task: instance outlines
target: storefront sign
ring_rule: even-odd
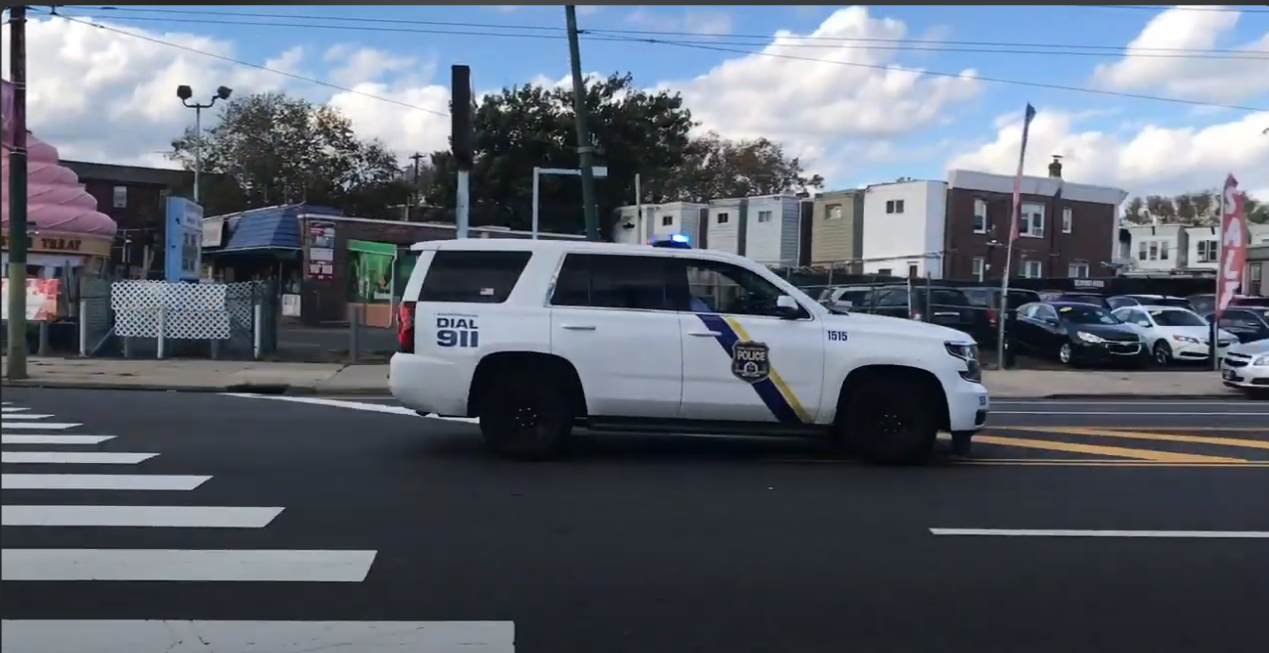
[[[57,317],[58,297],[60,286],[60,279],[27,279],[26,284],[25,313],[27,321],[34,322],[51,321]],[[2,301],[0,305],[0,316],[7,321],[9,312],[7,301]],[[9,283],[7,278],[0,281],[0,293],[7,299]]]
[[[202,247],[207,248],[219,247],[223,246],[224,216],[205,217],[202,222]]]
[[[169,281],[198,280],[201,269],[201,253],[203,230],[203,207],[182,197],[167,197],[166,220],[165,279]]]
[[[31,236],[28,243],[28,251],[42,253],[105,257],[110,257],[111,241],[106,239],[87,239],[76,235],[44,234]],[[2,237],[2,248],[7,251],[10,247],[10,238],[8,233],[4,233]]]
[[[328,280],[334,277],[334,251],[336,236],[336,227],[334,222],[326,221],[309,221],[306,226],[305,241],[308,250],[307,263],[307,276],[312,279],[319,280]]]

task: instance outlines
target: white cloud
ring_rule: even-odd
[[[1127,55],[1117,63],[1098,66],[1094,73],[1094,81],[1104,87],[1127,91],[1162,90],[1174,96],[1192,99],[1229,103],[1256,97],[1269,91],[1269,62],[1263,57],[1256,59],[1177,57],[1158,56],[1172,49],[1218,49],[1238,24],[1241,13],[1234,11],[1194,11],[1179,7],[1159,13],[1129,45]],[[1269,53],[1269,28],[1257,40],[1235,49],[1248,53]]]
[[[704,35],[724,35],[732,32],[733,22],[732,14],[724,10],[712,9],[699,9],[687,10],[680,13],[668,13],[662,8],[639,7],[625,17],[628,24],[652,30],[668,32],[679,32]]]
[[[974,70],[966,70],[957,77],[931,77],[918,70],[891,65],[892,52],[854,48],[846,41],[840,49],[819,48],[810,50],[793,46],[807,39],[787,31],[776,32],[773,43],[757,53],[732,59],[689,81],[666,83],[667,87],[682,92],[695,117],[706,127],[732,138],[767,137],[785,144],[789,151],[828,176],[844,162],[825,158],[830,145],[850,137],[883,139],[925,127],[949,116],[949,106],[975,97],[981,88]],[[867,8],[857,6],[835,11],[809,37],[821,39],[898,39],[906,37],[907,28],[900,20],[871,18]]]
[[[56,19],[36,19],[28,22],[28,121],[37,137],[59,148],[62,158],[159,167],[176,167],[162,155],[195,117],[174,95],[177,85],[191,85],[198,99],[210,97],[216,87],[225,84],[238,95],[283,90],[337,106],[348,114],[360,135],[379,137],[400,154],[445,148],[449,130],[449,118],[345,92],[332,95],[329,90],[272,72],[244,66],[79,22]],[[340,46],[325,55],[343,63],[333,75],[354,90],[445,113],[448,105],[448,87],[428,83],[432,66],[373,50],[358,50]],[[188,33],[159,33],[112,25],[114,29],[225,57],[235,57],[233,43]],[[302,70],[317,55],[295,47],[261,63],[266,67],[308,77],[321,77]],[[384,72],[416,68],[423,74],[395,75],[390,85],[380,80]],[[205,127],[214,120],[215,110],[204,114]],[[9,26],[4,25],[1,42],[7,43]],[[4,47],[3,68],[8,71],[8,51]]]
[[[1032,123],[1025,170],[1028,175],[1044,175],[1052,154],[1064,156],[1064,177],[1074,182],[1121,187],[1134,194],[1162,193],[1172,194],[1219,186],[1228,173],[1233,172],[1244,188],[1269,188],[1269,135],[1261,134],[1269,125],[1269,112],[1253,113],[1235,121],[1198,128],[1172,128],[1147,124],[1128,134],[1079,130],[1079,124],[1089,116],[1059,111],[1041,111]],[[1021,137],[1021,116],[1009,116],[998,122],[999,132],[994,140],[972,151],[955,156],[948,163],[949,168],[971,169],[1006,174],[1015,173]]]

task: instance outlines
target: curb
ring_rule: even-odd
[[[153,384],[121,384],[61,381],[49,381],[33,380],[11,381],[5,379],[0,387],[43,389],[135,391],[187,393],[244,393],[268,395],[305,396],[323,395],[321,396],[377,397],[386,396],[388,389],[350,388],[322,389],[304,386],[294,386],[287,384],[253,383],[222,385],[206,385],[172,386]]]

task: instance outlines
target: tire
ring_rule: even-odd
[[[500,372],[482,398],[478,413],[479,425],[487,448],[498,455],[519,460],[549,460],[561,454],[569,441],[575,416],[569,388],[551,378],[535,378],[525,371],[517,368],[510,368]]]
[[[932,458],[941,417],[935,413],[934,407],[944,404],[941,397],[930,396],[935,390],[919,380],[906,375],[885,375],[869,380],[852,391],[846,402],[846,415],[841,425],[843,445],[870,463],[888,465],[911,465],[924,464]]]
[[[1160,341],[1153,346],[1152,351],[1152,358],[1155,364],[1162,366],[1169,366],[1173,361],[1172,351],[1169,345],[1165,342]]]
[[[1076,365],[1072,346],[1068,343],[1063,343],[1059,349],[1058,356],[1059,361],[1063,364],[1070,367],[1075,367]]]

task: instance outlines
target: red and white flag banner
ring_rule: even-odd
[[[1221,229],[1221,254],[1220,259],[1218,310],[1223,312],[1241,288],[1246,264],[1247,236],[1245,210],[1245,195],[1238,191],[1238,183],[1231,173],[1227,178],[1224,186],[1222,206]]]

